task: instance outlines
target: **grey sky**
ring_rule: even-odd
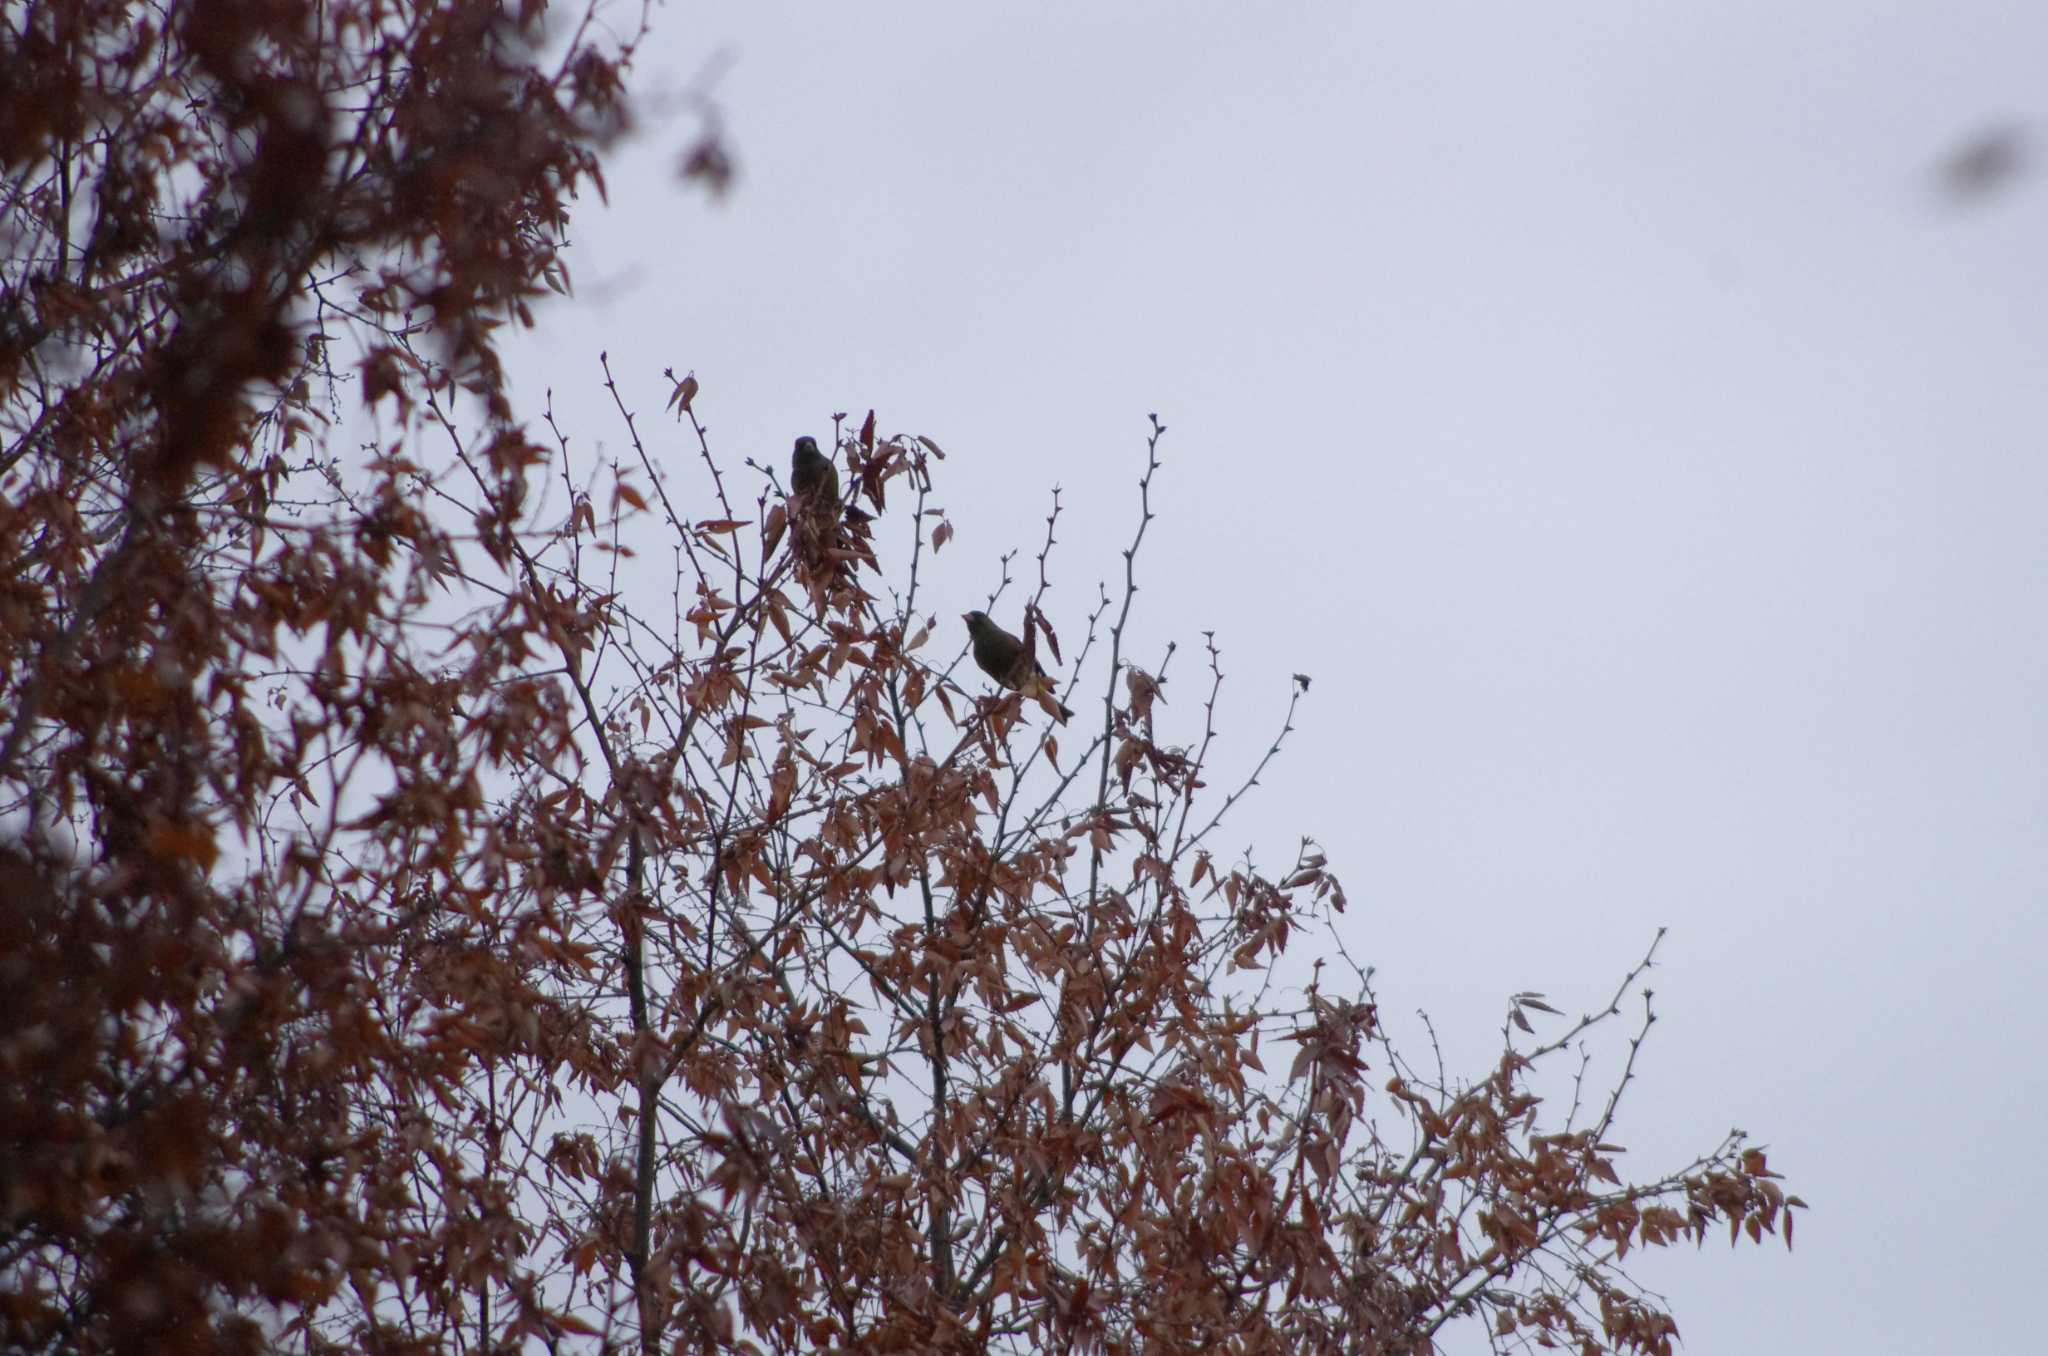
[[[1144,582],[1141,650],[1216,628],[1231,679],[1222,722],[1242,767],[1271,738],[1294,670],[1316,678],[1297,737],[1227,840],[1277,864],[1302,832],[1322,840],[1354,900],[1346,936],[1377,965],[1390,1020],[1426,1006],[1467,1068],[1486,1056],[1507,992],[1540,988],[1571,1012],[1596,1004],[1665,923],[1659,1024],[1621,1138],[1646,1174],[1742,1125],[1813,1204],[1791,1257],[1714,1246],[1641,1271],[1667,1289],[1692,1352],[2033,1351],[2048,1173],[2033,1141],[2044,1108],[2048,695],[2047,175],[2027,175],[1964,210],[1936,197],[1933,166],[1967,136],[2007,119],[2048,131],[2048,9],[2027,3],[1612,3],[1537,5],[674,5],[659,13],[642,87],[681,87],[712,55],[742,177],[715,208],[672,179],[684,125],[655,126],[608,169],[612,208],[578,217],[578,304],[548,309],[526,366],[584,441],[617,438],[594,381],[602,347],[646,419],[661,408],[660,368],[695,369],[720,452],[776,458],[839,409],[935,438],[949,452],[938,494],[959,531],[932,583],[943,620],[985,595],[1001,549],[1036,545],[1052,484],[1067,496],[1052,615],[1067,639],[1129,536],[1147,411],[1171,426]],[[1192,719],[1193,681],[1167,691]]]

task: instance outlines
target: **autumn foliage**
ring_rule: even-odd
[[[1154,423],[1122,579],[1083,595],[1058,588],[1051,526],[1024,583],[953,535],[940,504],[941,448],[863,419],[833,423],[842,505],[789,505],[786,451],[713,447],[694,376],[647,389],[659,358],[597,368],[629,456],[604,463],[510,388],[495,338],[567,279],[558,253],[569,207],[626,121],[621,72],[638,37],[606,24],[545,28],[543,4],[79,0],[0,14],[0,156],[7,179],[0,326],[0,1346],[17,1351],[1433,1351],[1459,1326],[1495,1347],[1670,1352],[1675,1322],[1623,1269],[1631,1248],[1716,1235],[1791,1238],[1795,1201],[1740,1135],[1647,1179],[1618,1172],[1618,1114],[1649,1017],[1639,965],[1583,1019],[1514,995],[1496,1062],[1460,1077],[1396,1048],[1357,954],[1372,930],[1311,842],[1274,870],[1222,856],[1214,832],[1292,731],[1302,680],[1246,773],[1219,786],[1216,649],[1135,654],[1129,632],[1163,430]],[[1076,711],[1066,728],[976,671],[945,595],[1010,618]],[[709,128],[678,156],[683,174],[721,187],[731,163]],[[1586,1045],[1621,1024],[1600,1091],[1571,1072]]]

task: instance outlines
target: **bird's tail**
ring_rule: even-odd
[[[1013,686],[1024,695],[1038,702],[1044,710],[1062,724],[1067,723],[1073,715],[1072,710],[1057,700],[1051,680],[1041,672]]]

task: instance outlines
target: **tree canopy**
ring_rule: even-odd
[[[1495,1347],[1671,1352],[1676,1322],[1624,1269],[1637,1245],[1792,1234],[1794,1199],[1740,1133],[1645,1179],[1619,1174],[1619,1114],[1650,1014],[1643,959],[1582,1018],[1529,993],[1509,997],[1497,1061],[1462,1073],[1399,1046],[1380,1021],[1359,917],[1320,846],[1303,839],[1272,868],[1222,855],[1214,832],[1281,750],[1311,683],[1299,675],[1247,777],[1218,786],[1218,642],[1139,655],[1130,633],[1165,428],[1153,419],[1122,577],[1080,601],[1053,588],[1058,496],[1035,556],[1006,557],[983,605],[1026,649],[990,682],[933,581],[989,573],[945,519],[939,443],[838,416],[801,488],[783,452],[714,446],[696,377],[668,375],[658,416],[638,407],[659,357],[601,367],[627,455],[599,461],[513,389],[495,339],[568,281],[561,249],[570,205],[628,122],[622,75],[639,39],[593,21],[551,32],[543,5],[365,0],[81,0],[0,14],[0,151],[7,187],[0,357],[0,1339],[17,1351],[1436,1351],[1460,1325]],[[683,157],[684,176],[722,187],[731,162],[711,125]],[[674,559],[672,592],[646,597],[635,561]],[[1611,1031],[1603,1082],[1584,1053]]]

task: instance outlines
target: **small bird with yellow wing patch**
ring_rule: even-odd
[[[983,612],[976,610],[962,615],[969,632],[976,664],[1000,685],[1036,700],[1063,725],[1074,713],[1055,699],[1053,682],[1022,640],[997,625]]]

